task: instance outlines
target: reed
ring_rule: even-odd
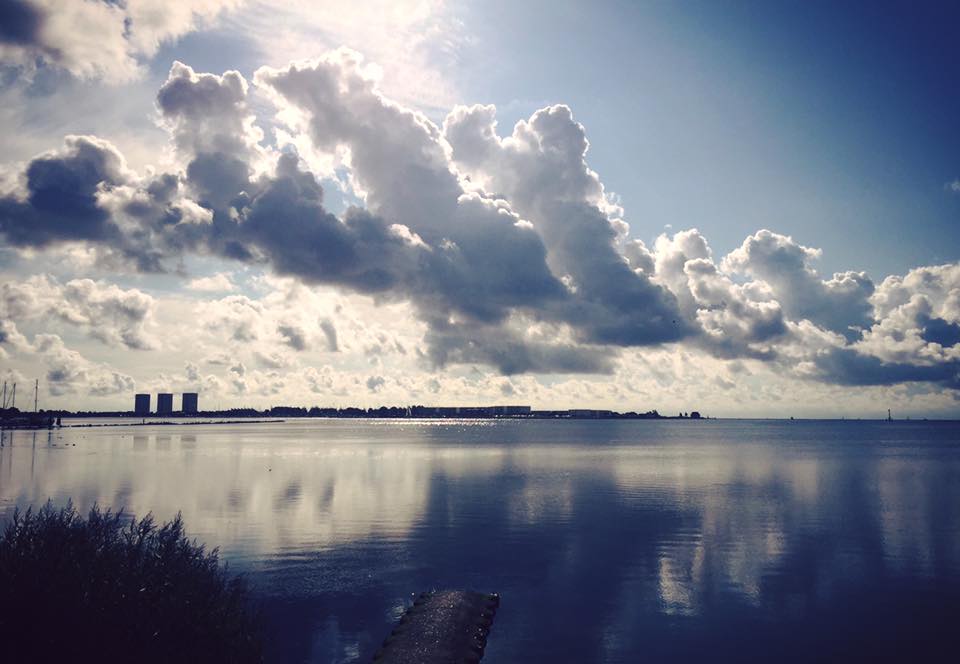
[[[261,635],[257,610],[253,607],[245,581],[220,564],[217,549],[211,550],[187,538],[181,516],[158,526],[150,514],[140,520],[94,506],[85,519],[71,504],[57,509],[49,502],[37,511],[16,512],[0,537],[0,650],[13,661],[181,662],[262,662]]]

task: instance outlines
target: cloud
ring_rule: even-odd
[[[492,366],[505,376],[526,373],[583,373],[608,374],[613,372],[615,353],[602,346],[587,346],[568,341],[544,340],[529,334],[529,329],[520,332],[521,325],[511,327],[473,325],[468,327],[433,320],[425,336],[429,351],[428,359],[433,367],[442,367],[451,364],[480,364]]]
[[[21,175],[22,186],[19,190],[0,196],[0,235],[14,248],[46,248],[81,242],[93,247],[100,263],[120,268],[126,263],[143,272],[165,271],[164,259],[195,247],[205,234],[197,231],[210,220],[210,213],[191,201],[183,198],[178,177],[171,174],[142,179],[127,169],[124,158],[113,145],[95,136],[66,136],[62,149],[41,154],[29,162]]]
[[[444,346],[469,344],[467,326],[504,322],[515,309],[539,310],[546,301],[567,299],[567,291],[550,270],[541,237],[504,203],[465,190],[446,158],[446,149],[438,128],[423,116],[383,98],[358,54],[342,49],[317,60],[295,63],[283,69],[260,68],[255,77],[256,83],[267,91],[293,130],[307,132],[319,150],[348,150],[352,178],[365,197],[368,207],[364,237],[376,239],[382,228],[375,219],[395,230],[393,236],[407,239],[402,247],[385,243],[379,271],[360,273],[382,278],[359,286],[397,290],[414,301],[428,325],[443,325]],[[362,255],[352,263],[354,271],[366,265]],[[349,230],[357,213],[348,213],[344,219]],[[438,351],[433,358],[440,361],[448,354]],[[288,271],[304,277],[304,269]],[[325,263],[314,262],[314,272]]]
[[[710,259],[697,258],[685,262],[684,269],[689,288],[697,307],[696,318],[703,332],[703,343],[717,355],[735,357],[752,357],[756,359],[772,359],[776,354],[775,343],[788,334],[788,328],[779,302],[770,298],[758,297],[751,287],[734,283],[729,277],[723,274]]]
[[[395,231],[381,219],[357,208],[349,209],[341,220],[322,207],[322,190],[312,174],[300,170],[295,156],[286,153],[279,158],[276,174],[250,202],[238,233],[250,249],[269,261],[278,274],[293,275],[310,282],[339,284],[361,292],[378,292],[407,287],[423,250]]]
[[[253,118],[246,106],[248,83],[238,71],[228,71],[221,75],[198,73],[182,62],[174,61],[166,80],[159,90],[156,99],[164,127],[169,131],[179,152],[186,155],[207,153],[234,156],[245,156],[254,149],[260,135],[253,125]]]
[[[636,243],[631,253],[641,270],[634,270],[616,246],[625,223],[619,217],[620,210],[610,203],[598,175],[587,166],[585,158],[589,146],[583,126],[575,121],[569,107],[558,105],[537,111],[527,120],[520,120],[509,137],[502,139],[496,133],[495,109],[491,106],[456,107],[446,118],[443,129],[457,167],[485,190],[502,194],[518,214],[533,223],[547,247],[550,268],[564,276],[571,298],[555,308],[555,316],[577,328],[579,338],[586,342],[628,346],[677,341],[693,332],[680,315],[674,294],[651,280],[648,271],[651,266]]]
[[[946,190],[952,193],[960,193],[960,177],[949,182],[945,186]]]
[[[126,39],[135,52],[149,56],[153,56],[163,43],[175,40],[191,32],[211,25],[213,20],[225,11],[236,8],[244,4],[244,0],[185,0],[175,3],[170,3],[163,0],[128,0],[124,7],[127,14]]]
[[[213,209],[215,214],[229,209],[237,196],[250,189],[250,179],[267,155],[259,145],[263,135],[247,105],[249,86],[240,72],[228,71],[221,75],[198,73],[188,66],[178,61],[173,64],[166,80],[158,92],[156,102],[161,118],[161,124],[171,136],[176,153],[186,168],[187,180],[200,204]]]
[[[164,263],[189,251],[211,253],[247,262],[268,262],[278,274],[289,274],[311,283],[333,283],[366,293],[386,293],[415,301],[424,321],[443,320],[445,340],[452,343],[452,327],[504,321],[515,309],[537,310],[545,299],[564,299],[567,291],[549,269],[540,237],[505,204],[464,191],[447,162],[439,130],[424,118],[381,98],[353,53],[340,50],[308,69],[260,70],[257,79],[275,91],[278,102],[284,93],[308,104],[316,100],[303,86],[328,86],[342,79],[360,88],[324,101],[332,107],[304,109],[315,118],[334,113],[341,135],[324,139],[349,148],[356,178],[369,190],[370,210],[350,209],[339,219],[322,208],[322,190],[313,174],[302,170],[291,152],[278,155],[274,172],[257,176],[251,163],[267,156],[257,143],[258,134],[246,105],[247,84],[235,71],[219,76],[200,74],[176,63],[158,96],[158,106],[187,171],[184,179],[166,174],[139,181],[122,171],[122,159],[111,145],[91,139],[69,139],[66,154],[56,156],[56,172],[79,173],[82,177],[56,177],[56,198],[32,176],[53,159],[38,158],[28,167],[28,200],[7,200],[13,212],[2,219],[1,231],[16,243],[43,246],[83,239],[96,243],[107,254],[127,258],[141,270],[165,270]],[[31,217],[45,212],[44,200],[77,201],[69,210],[43,217],[49,230],[38,237]],[[73,215],[90,219],[82,235],[65,222]],[[400,171],[381,162],[411,162],[403,178],[408,183],[395,178]],[[194,204],[183,197],[190,191],[197,197]]]
[[[816,356],[815,363],[816,371],[815,378],[842,385],[864,386],[869,385],[889,385],[908,382],[932,382],[954,390],[960,389],[960,362],[955,360],[936,364],[916,364],[900,362],[886,362],[877,357],[860,353],[850,348],[836,348]]]
[[[642,240],[634,238],[625,241],[623,249],[623,255],[628,261],[632,269],[642,271],[648,275],[654,274],[655,268],[655,260],[653,255]]]
[[[243,295],[231,295],[219,300],[210,301],[197,308],[198,323],[207,330],[226,340],[244,343],[256,341],[268,333],[263,315],[265,307],[259,302]]]
[[[121,184],[128,179],[123,157],[112,145],[95,137],[85,136],[66,136],[64,149],[39,156],[31,162],[25,172],[26,190],[23,200],[13,196],[0,197],[0,230],[11,245],[42,247],[58,241],[77,240],[104,241],[121,238],[120,230],[107,212],[98,205],[98,193],[103,189]]]
[[[223,391],[223,381],[212,373],[204,375],[196,364],[190,361],[185,361],[182,373],[171,373],[161,372],[157,374],[152,373],[145,381],[137,383],[138,391],[151,393],[162,392],[180,393],[187,392],[199,392],[201,401],[220,395]],[[207,401],[207,407],[211,407],[211,402]]]
[[[62,309],[56,314],[71,323],[89,327],[91,335],[113,345],[121,344],[132,349],[149,349],[155,347],[155,342],[146,330],[153,314],[154,302],[152,297],[136,289],[123,290],[115,285],[107,285],[87,279],[77,279],[66,283],[62,291],[60,305]]]
[[[851,341],[859,336],[860,330],[870,325],[872,319],[869,299],[874,291],[874,284],[865,273],[849,271],[835,274],[830,280],[822,280],[810,263],[820,257],[820,251],[797,244],[792,238],[764,229],[749,237],[723,260],[724,268],[730,272],[746,274],[767,283],[787,315],[794,319],[807,319],[825,328],[841,334]]]
[[[456,107],[441,125],[383,95],[375,69],[353,50],[340,49],[311,60],[256,71],[252,85],[236,70],[214,76],[175,62],[156,98],[160,124],[169,133],[175,164],[170,172],[132,172],[115,146],[93,136],[68,136],[62,149],[42,154],[25,165],[13,190],[0,198],[0,236],[21,253],[86,248],[99,266],[117,270],[184,272],[184,261],[193,256],[263,269],[285,284],[261,300],[236,293],[196,307],[197,335],[210,352],[230,348],[229,386],[236,394],[271,395],[291,385],[277,372],[296,369],[288,351],[371,349],[361,362],[381,373],[387,352],[435,370],[462,365],[489,365],[502,374],[613,374],[630,349],[694,348],[723,360],[752,359],[793,377],[848,385],[922,381],[954,388],[960,343],[960,292],[956,265],[922,267],[876,285],[866,274],[847,270],[823,279],[814,266],[821,252],[770,230],[760,229],[719,261],[697,228],[659,235],[651,247],[631,235],[624,212],[589,165],[586,130],[563,104],[540,109],[501,137],[493,106]],[[108,343],[149,348],[150,296],[80,280],[44,288],[72,304],[56,316]],[[301,293],[319,285],[368,296],[383,307],[403,303],[416,319],[419,339],[380,338]],[[324,175],[299,156],[298,146],[336,168],[361,203],[335,215],[325,204]],[[193,291],[228,292],[234,288],[225,271],[186,282]],[[7,314],[4,347],[17,346],[17,314]],[[329,390],[325,375],[297,378],[304,390]],[[12,296],[6,306],[10,312],[30,298]],[[254,91],[273,105],[253,102]],[[260,127],[280,128],[269,138]],[[670,375],[654,365],[653,376]]]
[[[186,284],[186,288],[196,291],[206,293],[229,292],[234,291],[236,287],[231,280],[228,274],[221,272],[209,276],[197,278],[191,280]]]
[[[151,296],[136,289],[125,290],[115,285],[86,279],[75,279],[62,284],[50,276],[36,276],[22,282],[8,282],[0,286],[0,319],[14,322],[39,321],[48,323],[63,323],[86,330],[91,337],[113,346],[121,346],[136,350],[149,350],[158,344],[149,330],[153,320],[155,302]]]
[[[671,236],[662,233],[655,241],[653,257],[656,279],[677,294],[683,307],[688,311],[694,303],[693,295],[687,287],[688,278],[685,269],[687,261],[700,259],[712,260],[712,252],[706,239],[696,228],[679,231]]]
[[[51,395],[82,394],[98,397],[131,393],[135,388],[135,382],[130,376],[116,371],[105,365],[89,361],[76,351],[66,347],[60,336],[49,334],[37,334],[33,342],[33,351],[40,356],[47,367],[45,382]]]
[[[282,354],[278,353],[272,353],[268,354],[255,350],[252,354],[260,367],[270,369],[276,369],[289,368],[293,364],[289,358]]]
[[[195,383],[201,380],[201,377],[199,367],[191,362],[187,362],[185,365],[185,376],[187,381],[191,383]]]
[[[5,0],[0,12],[0,61],[18,66],[29,76],[39,65],[61,68],[80,78],[96,78],[111,83],[125,83],[143,74],[142,60],[153,56],[161,44],[172,41],[211,22],[222,10],[239,5],[239,0],[183,0],[173,3],[156,0],[131,0],[121,3],[81,0],[62,2],[55,0]]]
[[[0,346],[5,346],[9,349],[14,350],[19,350],[27,347],[28,343],[25,337],[21,334],[14,321],[8,319],[0,318]]]
[[[864,331],[863,339],[854,346],[860,352],[874,357],[883,362],[895,364],[902,363],[917,366],[957,366],[960,356],[960,264],[916,268],[903,277],[891,276],[884,280],[871,298],[875,321],[871,327]]]

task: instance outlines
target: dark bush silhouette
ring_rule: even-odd
[[[217,551],[205,552],[204,547],[186,538],[181,517],[157,527],[151,516],[131,521],[122,514],[93,508],[85,520],[71,505],[58,510],[49,503],[38,511],[17,512],[0,537],[0,659],[12,662],[262,662],[258,624],[243,581],[220,566]]]

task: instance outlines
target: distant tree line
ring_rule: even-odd
[[[253,408],[236,408],[203,411],[188,415],[178,412],[162,415],[152,414],[148,417],[205,417],[228,418],[255,418],[259,417],[288,418],[310,417],[315,418],[505,418],[516,419],[702,419],[698,411],[682,412],[675,416],[663,416],[656,410],[619,412],[610,410],[588,409],[544,410],[504,411],[504,407],[439,407],[418,405],[410,406],[382,406],[374,408],[346,407],[310,407],[278,405],[261,410]],[[143,417],[130,411],[92,411],[42,410],[39,412],[56,417]]]

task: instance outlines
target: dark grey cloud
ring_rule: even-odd
[[[933,382],[950,389],[960,389],[960,361],[950,361],[933,364],[915,364],[899,362],[885,362],[879,358],[862,354],[851,348],[836,348],[817,355],[815,362],[817,369],[816,377],[820,380],[841,385],[858,386],[890,385],[899,383],[922,382]]]
[[[605,347],[522,338],[517,333],[499,326],[465,325],[452,324],[446,320],[431,320],[425,338],[428,347],[427,358],[433,366],[440,367],[450,364],[481,364],[493,366],[505,376],[526,373],[585,373],[608,374],[613,372],[616,353]]]
[[[285,344],[296,351],[301,351],[306,350],[307,346],[306,336],[303,330],[295,325],[287,324],[280,324],[277,329]]]
[[[295,154],[283,154],[278,163],[276,176],[264,182],[262,188],[244,209],[242,221],[236,228],[237,237],[264,256],[278,273],[296,276],[311,283],[331,283],[349,287],[359,292],[376,293],[399,287],[417,267],[421,250],[393,231],[383,220],[357,208],[348,209],[342,220],[325,210],[322,204],[322,189],[312,174],[299,169]]]
[[[922,326],[922,331],[921,336],[924,341],[931,343],[935,343],[945,347],[952,347],[960,343],[960,325],[954,322],[949,322],[941,318],[925,316],[919,321]]]
[[[67,242],[85,241],[103,250],[104,258],[133,264],[139,271],[150,272],[162,271],[162,253],[153,242],[153,228],[145,224],[127,229],[109,203],[129,185],[130,176],[120,153],[108,142],[92,136],[67,136],[62,150],[38,156],[28,164],[23,175],[25,190],[22,194],[0,197],[0,236],[11,246],[42,248]],[[125,212],[157,226],[177,222],[180,214],[157,204],[143,200],[125,207]],[[156,218],[147,219],[151,211]]]
[[[538,217],[549,218],[552,228],[543,232],[549,237],[557,236],[548,243],[553,261],[571,277],[575,293],[570,303],[562,307],[562,320],[575,326],[585,342],[625,346],[648,345],[678,340],[690,335],[692,331],[681,315],[674,295],[642,274],[635,273],[613,246],[615,234],[606,216],[595,207],[585,203],[562,203],[555,204],[543,203]]]
[[[108,241],[120,238],[120,232],[109,213],[97,204],[98,188],[118,185],[124,181],[122,157],[114,148],[104,141],[89,136],[69,136],[64,151],[41,156],[31,161],[26,170],[26,198],[22,200],[9,196],[0,199],[0,231],[8,243],[18,246],[43,247],[59,241],[72,240]]]
[[[223,152],[199,153],[189,164],[186,171],[187,179],[196,193],[198,202],[202,205],[214,209],[224,209],[230,207],[241,193],[249,189],[250,181],[250,168],[244,160]]]
[[[338,337],[336,328],[331,320],[327,319],[322,319],[319,323],[321,329],[325,337],[328,351],[331,352],[338,352],[339,350]]]
[[[0,0],[0,43],[5,43],[17,45],[28,45],[36,43],[42,23],[43,15],[40,9],[25,0]]]

